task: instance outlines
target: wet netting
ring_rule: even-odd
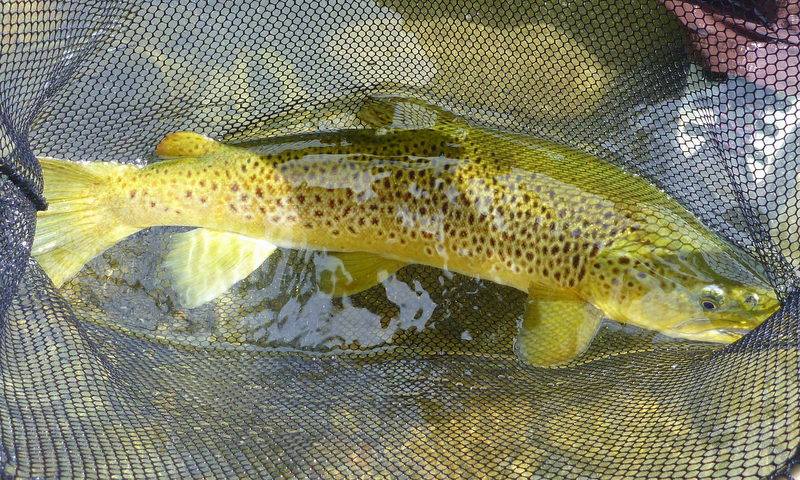
[[[115,1],[11,1],[0,2],[0,461],[3,477],[14,478],[793,478],[800,479],[800,304],[795,293],[800,265],[797,116],[799,6],[792,0],[623,0],[544,1],[447,0]],[[338,298],[322,295],[315,284],[316,252],[280,249],[262,267],[214,301],[191,310],[181,307],[163,274],[162,260],[172,227],[145,229],[109,249],[57,290],[30,255],[37,211],[45,207],[38,156],[143,165],[154,160],[153,149],[170,131],[192,130],[226,142],[249,142],[274,136],[368,127],[358,113],[374,96],[395,95],[455,113],[472,125],[554,141],[615,163],[659,186],[711,229],[761,261],[784,306],[742,340],[728,345],[669,339],[648,330],[606,322],[586,353],[556,369],[525,365],[515,353],[514,340],[527,297],[519,290],[430,267],[410,266],[360,294]],[[422,122],[425,112],[411,107],[401,122]]]

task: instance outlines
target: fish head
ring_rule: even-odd
[[[698,282],[684,287],[685,295],[681,299],[676,299],[672,311],[672,320],[666,329],[662,330],[665,335],[693,340],[723,343],[729,343],[737,340],[762,323],[780,307],[780,303],[775,292],[766,284],[747,284],[724,278],[719,278],[712,282]]]
[[[619,316],[621,321],[657,331],[668,336],[693,340],[721,343],[734,342],[769,318],[781,306],[776,293],[770,286],[763,268],[744,252],[732,250],[718,250],[712,253],[697,251],[665,254],[660,256],[643,258],[635,264],[641,265],[640,270],[627,273],[627,280],[615,283],[633,287],[624,292],[620,288],[611,298],[613,303],[608,310]]]

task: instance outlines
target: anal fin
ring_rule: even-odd
[[[267,241],[233,233],[198,228],[185,233],[173,235],[171,244],[164,263],[170,275],[171,287],[177,292],[184,307],[193,308],[212,300],[246,277],[261,265],[275,250],[276,246]]]
[[[538,298],[531,296],[528,301],[527,308],[516,339],[516,352],[526,362],[534,366],[547,367],[568,363],[586,350],[595,336],[602,319],[602,312],[591,304],[576,298]]]
[[[404,266],[405,262],[385,258],[374,254],[361,252],[340,252],[336,253],[327,253],[328,259],[318,271],[318,278],[320,290],[333,296],[339,296],[352,295],[368,289],[378,284]]]

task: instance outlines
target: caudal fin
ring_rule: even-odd
[[[79,163],[47,158],[40,158],[44,180],[44,193],[49,205],[47,210],[38,213],[37,222],[32,254],[56,286],[61,285],[76,274],[89,261],[116,243],[140,229],[123,224],[109,210],[113,200],[108,194],[111,181],[126,170],[133,170],[133,166],[102,162],[90,163]]]

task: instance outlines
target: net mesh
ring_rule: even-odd
[[[400,0],[229,2],[6,1],[0,5],[0,330],[0,459],[5,477],[231,478],[800,478],[800,312],[794,290],[800,258],[795,157],[797,13],[789,2],[588,1],[584,2],[445,0],[422,4]],[[728,347],[664,339],[647,331],[607,324],[585,354],[563,369],[538,369],[520,363],[512,345],[527,296],[513,289],[422,266],[407,267],[376,288],[339,300],[320,295],[315,283],[315,252],[283,250],[216,302],[190,311],[180,309],[159,269],[171,228],[150,229],[132,236],[93,261],[73,280],[56,291],[29,255],[35,208],[43,206],[36,154],[85,161],[149,162],[155,145],[170,131],[192,130],[230,141],[249,141],[276,135],[365,126],[355,113],[376,93],[423,99],[480,125],[548,139],[606,158],[649,179],[687,207],[710,228],[760,258],[784,301],[783,309],[741,341]]]

